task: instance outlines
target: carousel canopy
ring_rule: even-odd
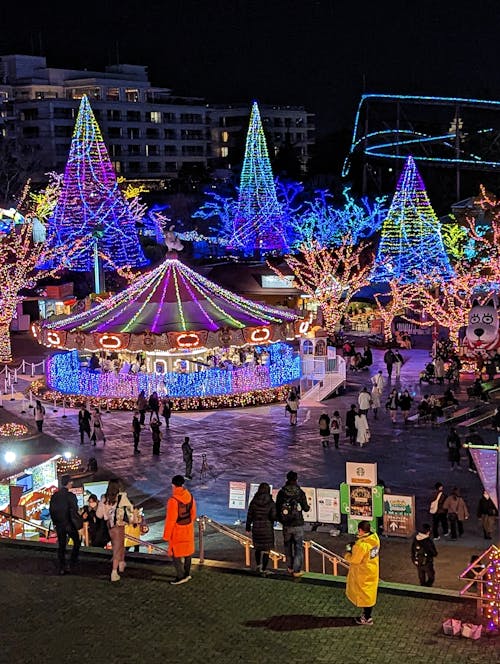
[[[231,330],[253,330],[264,327],[275,330],[274,334],[257,335],[254,341],[273,341],[285,337],[285,329],[299,320],[295,313],[255,303],[222,288],[181,263],[178,259],[167,259],[161,265],[139,278],[126,289],[87,311],[65,317],[51,318],[39,327],[39,340],[49,346],[97,348],[104,347],[97,340],[104,335],[137,336],[145,335],[169,337],[168,341],[159,345],[157,340],[149,345],[157,347],[174,347],[178,345],[172,335],[199,331],[203,337],[195,345],[214,345],[214,340],[209,344],[205,338],[221,331],[227,336],[220,344],[236,343],[237,339],[231,339]],[[124,343],[122,338],[121,348],[137,348],[137,343]],[[94,344],[89,344],[88,336],[94,336]],[[276,334],[276,328],[283,328],[280,334]],[[238,343],[248,342],[246,338]]]

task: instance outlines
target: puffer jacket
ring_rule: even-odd
[[[270,494],[262,493],[254,496],[249,506],[246,523],[246,530],[252,532],[252,537],[253,543],[256,549],[265,550],[271,549],[274,545],[274,531],[273,526],[276,519],[276,506]]]

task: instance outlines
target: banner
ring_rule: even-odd
[[[259,485],[260,484],[255,483],[251,483],[249,489],[248,501],[248,505],[250,505],[252,499],[255,495],[257,492]],[[274,501],[276,496],[279,489],[274,492],[273,491],[273,486],[271,485],[270,484],[271,494],[273,497]]]
[[[232,509],[245,510],[246,506],[246,482],[238,482],[230,481],[229,484],[229,508]]]
[[[323,489],[319,488],[316,490],[317,508],[317,521],[321,523],[332,523],[336,524],[341,522],[340,503],[340,491],[337,489]]]
[[[399,537],[410,537],[414,535],[415,531],[415,501],[414,496],[408,496],[388,494],[384,494],[383,500],[384,508],[383,520],[384,534]]]

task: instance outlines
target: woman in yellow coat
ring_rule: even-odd
[[[358,526],[358,535],[355,543],[345,556],[350,565],[347,577],[346,594],[349,600],[356,606],[362,608],[362,616],[356,619],[356,623],[364,625],[373,625],[371,614],[376,602],[379,577],[379,557],[380,541],[378,535],[370,530],[370,521],[361,521]]]
[[[194,552],[194,524],[196,517],[196,502],[188,490],[183,487],[184,479],[183,475],[177,475],[172,478],[172,494],[167,503],[166,517],[163,535],[163,539],[169,543],[169,555],[173,556],[173,561],[176,572],[176,579],[170,584],[178,585],[191,580],[190,570],[191,566],[191,558]]]

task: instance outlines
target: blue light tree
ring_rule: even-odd
[[[59,198],[53,213],[48,222],[47,234],[53,247],[72,246],[78,238],[86,237],[91,238],[71,258],[71,269],[78,271],[91,271],[94,267],[96,241],[106,271],[127,266],[140,267],[148,264],[141,247],[136,227],[137,219],[121,192],[99,127],[85,94],[81,101]]]
[[[383,223],[380,241],[371,280],[377,282],[386,282],[393,278],[400,278],[402,283],[414,282],[417,274],[430,274],[437,271],[446,278],[451,278],[454,273],[445,250],[440,228],[440,223],[432,207],[423,182],[412,157],[409,156],[402,172],[387,216]]]

